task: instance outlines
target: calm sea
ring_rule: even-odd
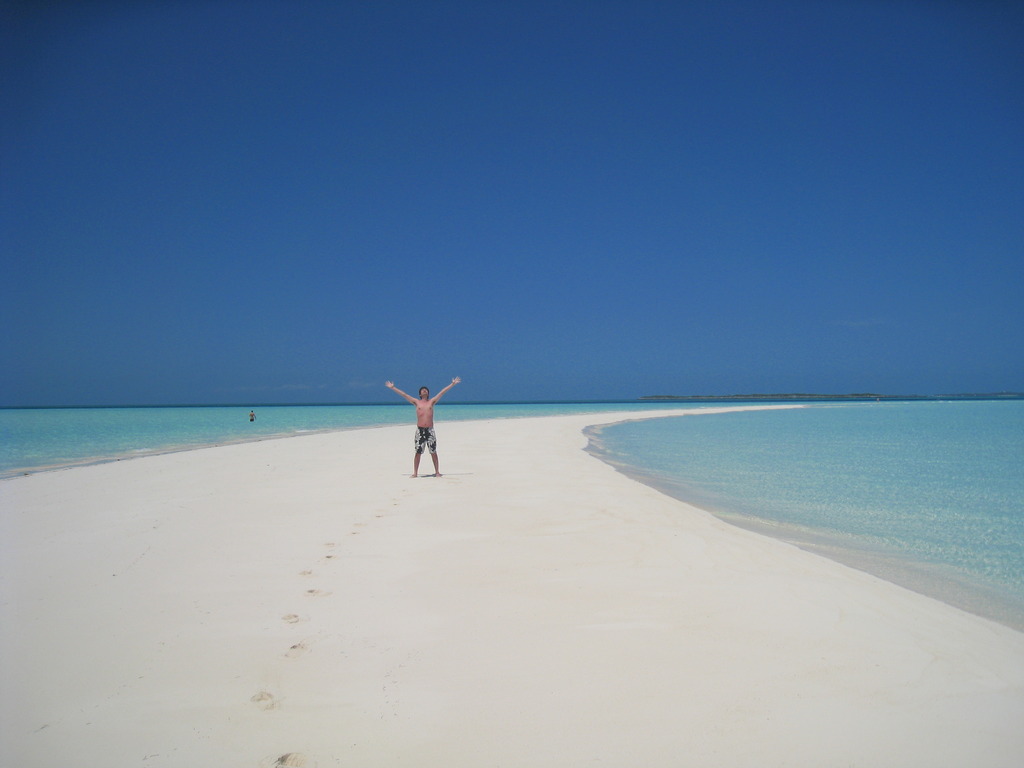
[[[1024,400],[895,402],[815,405],[793,410],[752,411],[624,423],[591,431],[596,452],[631,475],[742,526],[785,539],[990,618],[1024,630]]]
[[[646,411],[677,407],[682,417],[624,423],[590,431],[594,452],[630,475],[736,523],[778,537],[1024,630],[1024,400],[819,404],[794,409],[710,414],[699,413],[714,404],[615,403],[493,404],[482,405],[442,404],[438,415],[445,420],[489,419],[626,410]],[[0,479],[27,472],[198,447],[315,432],[410,423],[407,404],[324,406],[263,406],[256,409],[256,422],[248,421],[249,407],[0,409]]]

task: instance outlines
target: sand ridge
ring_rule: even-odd
[[[14,764],[192,765],[393,766],[741,765],[1016,766],[1024,752],[1024,635],[795,548],[736,528],[631,480],[584,452],[584,426],[638,416],[630,413],[437,424],[443,478],[409,478],[411,427],[388,427],[198,450],[18,478],[0,483],[2,522],[3,741]]]

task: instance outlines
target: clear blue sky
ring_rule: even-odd
[[[615,399],[667,393],[832,392],[941,393],[1024,389],[1024,3],[979,1],[667,2],[649,0],[192,2],[4,3],[2,13],[0,155],[0,401],[1,405],[389,401],[385,378],[410,391],[463,376],[452,400]]]

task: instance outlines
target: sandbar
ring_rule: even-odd
[[[368,766],[565,768],[569,766],[1020,766],[1024,757],[1024,634],[773,538],[738,528],[627,477],[586,452],[586,426],[681,413],[670,410],[437,423],[442,478],[410,478],[412,427],[382,427],[202,449],[18,477],[0,482],[0,664],[0,732],[5,764],[14,766]],[[708,418],[728,408],[696,410],[684,418]]]

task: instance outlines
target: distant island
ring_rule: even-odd
[[[724,395],[649,395],[638,398],[642,401],[732,401],[736,400],[751,401],[787,401],[798,400],[802,401],[871,400],[908,400],[989,399],[1017,399],[1024,398],[1024,393],[1012,392],[1001,392],[999,393],[971,393],[928,395],[897,395],[874,393],[831,394],[809,393],[744,394]]]

